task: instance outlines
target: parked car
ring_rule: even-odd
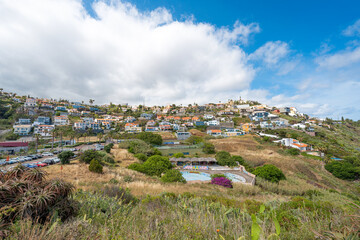
[[[30,157],[26,156],[24,157],[25,161],[29,161],[34,160]]]
[[[95,150],[99,151],[104,149],[104,146],[100,144],[96,144],[95,146]]]
[[[54,154],[49,152],[45,152],[41,154],[43,157],[48,156],[53,156]]]
[[[36,159],[40,157],[39,155],[35,154],[27,156],[30,157],[32,159]]]
[[[36,163],[37,167],[44,167],[48,165],[47,163],[41,162],[36,162],[35,165]]]
[[[43,163],[45,163],[49,165],[55,164],[55,161],[52,159],[50,158],[43,161]]]
[[[61,160],[57,157],[53,159],[54,163],[59,163],[60,161]]]
[[[28,163],[21,164],[25,167],[30,168],[35,168],[38,166],[35,164],[29,163]]]

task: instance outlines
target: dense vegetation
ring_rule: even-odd
[[[171,163],[167,157],[159,156],[160,155],[156,155],[149,157],[143,164],[138,163],[134,163],[132,164],[127,168],[144,173],[151,176],[156,176],[160,177],[162,173],[163,173],[172,168],[173,167]]]
[[[60,160],[61,164],[68,164],[70,163],[70,159],[74,156],[74,153],[71,151],[64,151],[62,152],[58,155],[58,156]]]
[[[273,165],[269,164],[265,164],[265,165],[256,168],[253,172],[256,176],[264,179],[274,183],[277,183],[281,180],[285,180],[286,178],[284,174],[280,169]]]
[[[177,182],[186,183],[186,182],[185,178],[184,178],[179,170],[173,169],[169,169],[171,170],[167,170],[163,176],[161,177],[161,181],[166,183],[173,182]]]

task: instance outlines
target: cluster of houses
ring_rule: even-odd
[[[23,110],[29,115],[37,116],[33,121],[30,119],[19,119],[13,127],[15,133],[21,136],[25,136],[33,134],[38,134],[44,137],[50,137],[56,126],[62,126],[71,125],[74,130],[82,132],[90,130],[95,133],[101,132],[114,129],[118,126],[121,126],[120,131],[132,133],[144,132],[174,132],[178,140],[184,140],[191,136],[189,129],[194,128],[201,128],[209,135],[216,137],[227,137],[243,135],[248,133],[255,129],[270,129],[288,127],[292,127],[300,129],[306,129],[309,133],[314,131],[306,123],[302,124],[292,125],[281,115],[298,116],[304,116],[293,107],[274,108],[263,104],[240,100],[235,101],[231,100],[225,103],[211,103],[200,106],[196,104],[187,106],[181,106],[170,105],[163,107],[158,106],[150,107],[139,106],[119,105],[121,112],[107,114],[103,111],[112,106],[106,105],[98,107],[87,105],[83,103],[42,99],[37,99],[28,97],[23,104]],[[236,122],[235,118],[245,120],[245,121]],[[53,117],[45,117],[40,114],[49,116]],[[130,114],[135,112],[139,114]]]

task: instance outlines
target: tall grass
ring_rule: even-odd
[[[259,211],[262,203],[254,201],[246,201],[239,205],[228,202],[227,206],[221,203],[224,199],[212,199],[197,197],[191,194],[185,194],[179,195],[167,193],[156,196],[147,196],[137,203],[124,203],[121,199],[109,197],[105,195],[80,191],[76,193],[75,197],[81,204],[78,217],[72,220],[62,223],[54,221],[42,226],[24,221],[19,222],[10,229],[11,233],[9,239],[221,239],[220,235],[226,239],[237,239],[243,235],[246,239],[250,239],[252,223],[251,214],[253,214],[262,230],[260,239],[265,239],[276,231],[273,219],[276,218],[281,228],[280,239],[313,239],[317,236],[323,236],[329,233],[345,236],[356,233],[360,222],[356,214],[349,216],[344,210],[334,207],[330,203],[315,201],[297,197],[288,202],[275,201],[265,204],[264,212]]]

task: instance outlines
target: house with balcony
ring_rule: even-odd
[[[50,117],[40,116],[34,121],[33,125],[50,125],[51,123],[51,119]]]
[[[54,125],[57,126],[62,126],[69,125],[69,121],[68,116],[64,115],[59,115],[61,116],[55,116],[54,119]]]
[[[26,136],[30,134],[32,127],[31,123],[26,125],[15,125],[13,126],[14,134],[16,134],[20,136]]]
[[[215,137],[222,136],[222,133],[220,129],[210,129],[208,130],[207,130],[206,134],[207,132],[207,134]]]
[[[125,132],[135,133],[142,132],[142,128],[136,123],[126,123],[125,126]]]
[[[160,123],[159,122],[159,127],[161,131],[172,131],[173,128],[172,127],[171,123],[165,121]]]
[[[279,142],[284,146],[299,149],[301,151],[311,151],[313,150],[311,146],[307,144],[299,142],[298,140],[290,138],[283,138],[283,139],[276,141],[273,142]]]
[[[52,136],[52,132],[55,128],[55,126],[53,125],[44,125],[40,124],[42,125],[38,125],[34,127],[34,134],[38,134],[42,136],[43,137],[50,137]]]
[[[18,118],[17,124],[24,125],[31,124],[31,119],[29,119],[25,118],[27,119],[21,118],[19,120]]]
[[[30,107],[32,108],[37,106],[37,104],[36,99],[32,98],[27,98],[25,104],[24,102],[24,107],[28,108]]]
[[[90,129],[94,132],[102,132],[102,129],[99,123],[92,122],[88,121],[78,121],[80,122],[75,122],[73,126],[74,130],[81,131],[79,132],[84,132],[89,129]]]
[[[220,122],[217,120],[211,120],[204,123],[208,126],[216,126],[220,125]]]
[[[231,128],[232,129],[225,129],[222,134],[222,136],[227,137],[240,136],[245,134],[244,132],[239,129],[235,129]]]
[[[250,118],[252,121],[256,121],[256,122],[268,120],[269,112],[263,111],[254,111],[250,117]]]

